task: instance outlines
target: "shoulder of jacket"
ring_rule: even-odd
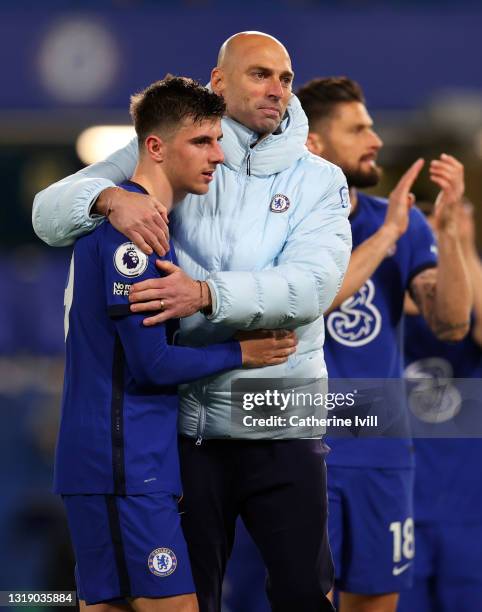
[[[328,181],[339,180],[344,180],[344,175],[341,169],[336,165],[320,157],[309,152],[306,152],[298,161],[297,163],[299,170],[303,171],[307,179],[308,178],[312,178],[319,181],[320,179]]]

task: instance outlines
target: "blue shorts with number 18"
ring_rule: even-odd
[[[410,587],[413,579],[414,531],[412,504],[414,471],[411,467],[406,469],[328,466],[329,517],[328,524],[330,541],[335,567],[335,585],[337,589],[346,592],[371,595],[401,591]]]

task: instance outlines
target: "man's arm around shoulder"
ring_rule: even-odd
[[[131,177],[137,162],[137,140],[133,139],[127,146],[112,154],[105,160],[87,167],[53,184],[37,194],[34,200],[32,215],[33,226],[36,233],[43,241],[52,246],[65,246],[73,243],[76,238],[92,230],[102,221],[103,217],[91,215],[91,209],[96,199],[103,190],[114,186]]]

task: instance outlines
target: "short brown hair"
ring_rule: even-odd
[[[310,128],[314,127],[316,123],[333,115],[337,105],[341,103],[352,102],[360,102],[365,105],[365,100],[362,89],[358,83],[346,77],[343,76],[339,77],[329,77],[313,79],[304,85],[298,90],[297,95],[308,118]]]
[[[191,117],[194,122],[199,122],[205,119],[214,119],[221,118],[225,112],[225,104],[223,99],[203,86],[198,82],[190,78],[168,75],[162,80],[155,82],[142,91],[131,97],[130,112],[139,141],[139,147],[143,144],[146,137],[155,130],[165,137],[187,117]]]

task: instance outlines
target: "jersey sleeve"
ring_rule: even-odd
[[[424,269],[437,266],[437,246],[435,237],[431,228],[424,216],[417,207],[411,209],[410,214],[409,228],[410,246],[411,247],[408,273],[406,285],[408,287],[413,278]]]
[[[132,313],[129,308],[128,295],[132,284],[151,278],[158,278],[160,274],[155,265],[157,255],[147,256],[125,237],[110,226],[106,226],[100,248],[100,256],[103,268],[107,311],[115,326],[123,347],[129,369],[137,384],[153,386],[174,385],[190,382],[197,379],[224,371],[241,367],[242,363],[241,351],[239,342],[232,341],[199,348],[175,346],[168,343],[166,325],[147,327],[142,324],[146,314]]]
[[[155,265],[156,256],[147,256],[139,249],[125,236],[113,228],[109,223],[102,228],[100,246],[100,256],[103,268],[106,302],[109,316],[113,317],[130,315],[128,296],[132,284],[138,282],[152,278],[159,278],[159,273]],[[170,259],[168,255],[161,259]]]

